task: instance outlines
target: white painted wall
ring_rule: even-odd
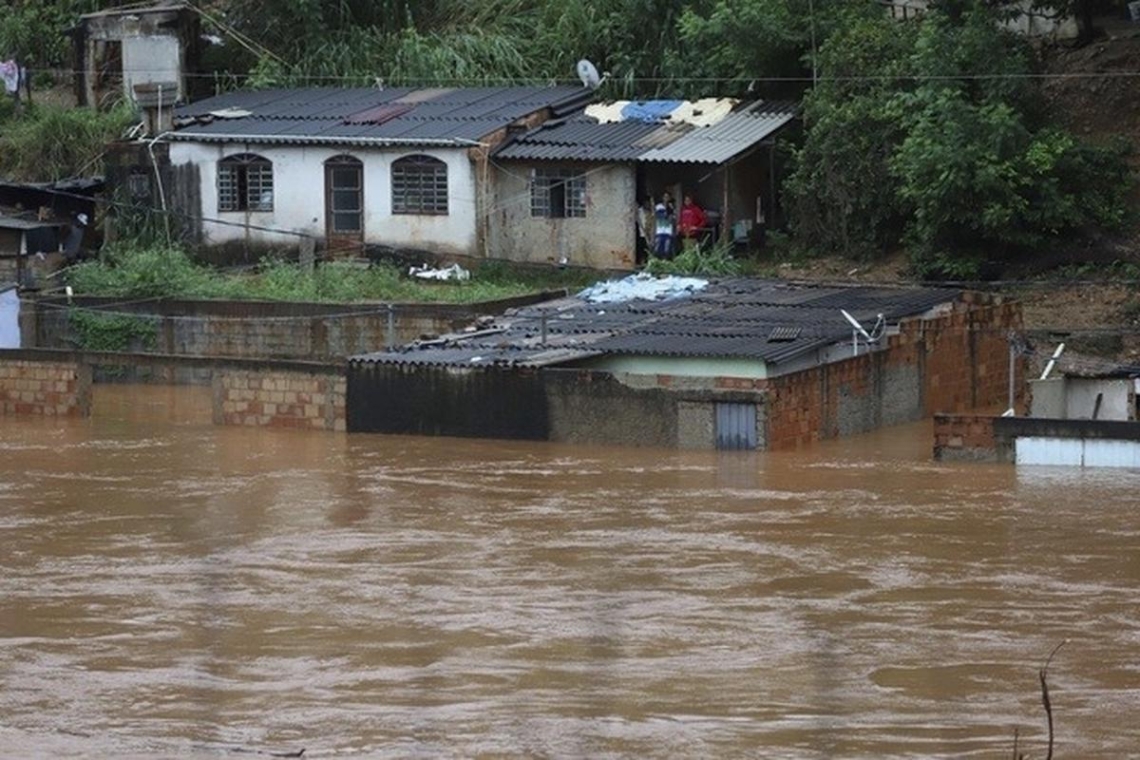
[[[138,36],[122,38],[122,58],[124,85],[124,90],[129,97],[133,97],[133,86],[139,84],[178,82],[178,93],[170,93],[170,103],[183,97],[182,86],[181,59],[180,41],[175,36]]]
[[[594,370],[635,375],[661,375],[710,378],[725,377],[752,379],[763,379],[767,377],[766,366],[763,361],[738,358],[648,356],[634,355],[609,355],[585,361],[580,366]]]
[[[1015,456],[1017,465],[1035,465],[1140,468],[1140,441],[1103,439],[1075,439],[1026,436],[1015,439]]]
[[[1127,379],[1098,379],[1066,377],[1066,418],[1071,419],[1091,419],[1098,394],[1102,394],[1102,402],[1097,418],[1101,420],[1132,420],[1132,381]]]
[[[325,213],[324,161],[336,155],[349,155],[363,161],[365,243],[429,250],[434,252],[477,255],[475,172],[465,148],[430,149],[323,146],[285,146],[172,142],[169,151],[172,165],[197,164],[201,179],[201,208],[186,211],[205,220],[202,224],[203,240],[207,245],[244,240],[249,242],[295,247],[299,238],[286,232],[297,232],[323,239],[326,230]],[[397,159],[411,155],[427,155],[444,161],[448,167],[448,215],[392,215],[390,165]],[[225,156],[251,152],[272,161],[274,170],[274,204],[271,212],[219,212],[217,202],[217,163]],[[250,229],[244,225],[254,225],[262,229]]]

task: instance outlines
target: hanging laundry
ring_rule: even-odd
[[[10,60],[6,61],[0,61],[0,80],[4,82],[5,89],[8,94],[14,94],[18,92],[21,70],[15,60]]]

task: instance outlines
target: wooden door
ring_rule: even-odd
[[[350,156],[337,156],[325,162],[326,232],[326,243],[330,256],[363,256],[364,227],[363,180],[363,168],[360,161]]]

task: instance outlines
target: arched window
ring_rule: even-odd
[[[246,153],[229,156],[218,162],[218,210],[222,212],[245,211],[273,211],[273,175],[272,162],[259,155]]]
[[[448,215],[447,163],[433,157],[422,155],[414,155],[399,159],[392,164],[392,209],[394,214]]]

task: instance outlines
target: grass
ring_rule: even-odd
[[[267,261],[254,271],[240,274],[225,273],[196,263],[180,248],[123,244],[106,250],[99,260],[80,264],[69,270],[68,281],[76,294],[130,298],[187,298],[345,303],[376,301],[468,303],[501,299],[546,290],[566,289],[576,290],[599,279],[597,273],[580,269],[539,269],[488,261],[477,269],[469,281],[436,283],[410,279],[394,266],[383,264],[360,265],[346,262],[328,262],[309,270],[291,262]]]
[[[118,138],[126,127],[134,121],[134,115],[129,106],[121,105],[107,112],[100,112],[86,108],[73,108],[44,104],[30,105],[22,116],[0,110],[0,175],[20,181],[53,180],[102,172],[102,155],[108,142]]]

